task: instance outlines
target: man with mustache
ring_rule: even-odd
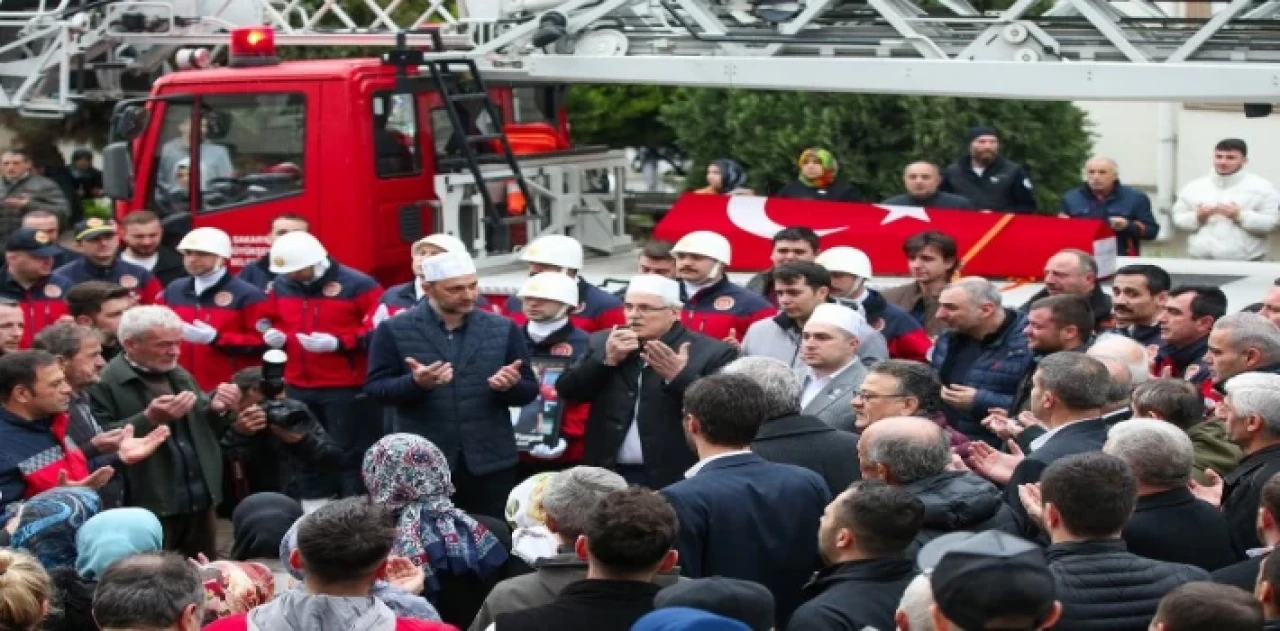
[[[1171,281],[1169,274],[1159,266],[1146,264],[1135,264],[1122,267],[1117,271],[1112,283],[1113,303],[1112,311],[1117,328],[1117,332],[1138,342],[1144,346],[1161,344],[1159,318],[1168,297]]]
[[[967,152],[944,170],[941,191],[965,197],[973,203],[973,207],[981,210],[1014,213],[1035,213],[1036,206],[1029,174],[1024,167],[999,155],[1000,141],[997,132],[991,127],[978,126],[969,131]]]

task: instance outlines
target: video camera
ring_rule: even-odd
[[[284,374],[287,361],[287,353],[277,349],[273,349],[266,352],[263,356],[261,391],[264,398],[259,406],[265,414],[268,423],[288,429],[299,426],[309,421],[310,413],[303,403],[288,398],[282,399],[277,398],[285,389]]]

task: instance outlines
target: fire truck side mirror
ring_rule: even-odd
[[[133,193],[132,185],[133,167],[128,142],[114,142],[105,147],[102,154],[103,166],[103,186],[105,195],[115,201],[132,199]]]
[[[147,109],[138,105],[130,105],[123,108],[112,117],[112,136],[114,140],[131,141],[137,138],[145,131],[149,118],[149,113]]]

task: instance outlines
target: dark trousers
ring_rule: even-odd
[[[213,508],[192,513],[160,518],[163,532],[163,546],[165,550],[178,552],[187,558],[193,559],[202,554],[212,560],[217,558],[217,549],[216,516]]]
[[[517,482],[517,471],[515,467],[480,475],[471,474],[461,458],[451,475],[455,490],[452,503],[458,508],[468,513],[485,515],[501,520],[505,520],[505,509],[510,494]]]
[[[305,403],[330,437],[345,453],[338,471],[326,474],[299,475],[295,480],[299,494],[304,499],[319,499],[365,495],[366,491],[361,476],[361,466],[365,453],[382,435],[382,415],[370,410],[381,410],[369,402],[358,387],[324,388],[303,388],[289,387],[287,393],[289,397]]]

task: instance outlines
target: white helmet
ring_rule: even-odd
[[[583,268],[584,255],[582,246],[576,239],[563,235],[550,234],[540,237],[524,249],[519,260],[530,263],[535,263],[567,269],[579,270]]]
[[[726,265],[730,264],[731,247],[728,239],[717,233],[709,231],[696,231],[686,235],[678,241],[672,249],[672,254],[691,254],[705,256]]]
[[[830,272],[851,274],[865,280],[870,280],[872,276],[872,267],[868,256],[862,251],[856,248],[844,246],[837,246],[825,250],[816,257],[815,262]]]
[[[286,274],[317,265],[326,259],[328,255],[327,250],[310,232],[296,231],[282,235],[274,241],[270,249],[270,263],[269,270],[276,274]]]
[[[232,255],[232,247],[230,238],[224,231],[211,227],[200,227],[192,230],[184,236],[176,249],[181,252],[189,251],[213,254],[223,259],[229,259]]]
[[[537,298],[555,301],[571,307],[577,306],[579,299],[579,287],[576,280],[563,273],[557,272],[541,272],[527,279],[517,294],[521,298]]]
[[[422,245],[431,245],[448,253],[463,254],[470,254],[465,244],[458,238],[445,233],[436,233],[423,238],[414,243],[413,249],[415,250]]]

